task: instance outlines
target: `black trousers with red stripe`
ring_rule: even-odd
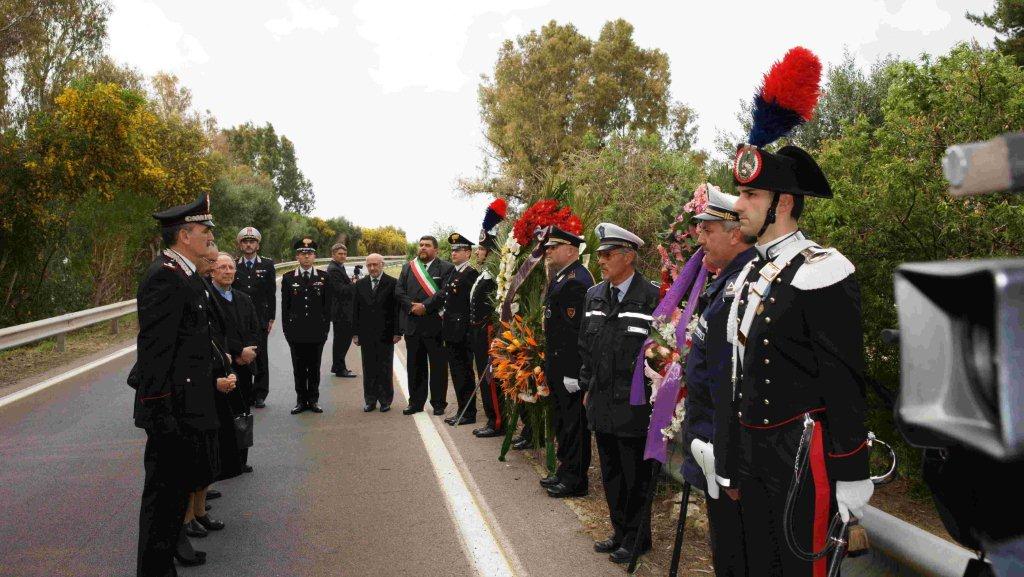
[[[791,423],[773,429],[756,429],[741,427],[739,442],[740,454],[740,487],[747,566],[756,569],[757,575],[767,577],[826,577],[829,557],[813,562],[801,560],[790,550],[783,532],[783,517],[787,495],[793,476],[793,466],[803,426],[801,418]],[[834,487],[827,474],[825,453],[822,440],[823,424],[818,422],[803,483],[796,499],[793,528],[797,540],[806,551],[824,549],[828,527],[835,512]]]
[[[478,394],[482,403],[487,419],[487,424],[496,430],[502,430],[502,407],[501,398],[503,394],[498,388],[498,383],[493,379],[488,379],[482,383]],[[469,331],[469,338],[478,378],[482,375],[490,363],[489,351],[490,341],[490,325],[486,325],[478,327],[471,327]]]

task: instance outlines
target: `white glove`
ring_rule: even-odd
[[[578,392],[580,388],[578,381],[579,380],[575,378],[563,377],[563,384],[566,389],[568,393],[572,394]]]
[[[691,453],[707,479],[707,496],[712,499],[717,499],[719,495],[719,488],[716,481],[715,468],[715,459],[712,444],[700,440],[696,438],[691,442]]]
[[[857,481],[836,481],[836,498],[841,518],[845,522],[849,521],[850,513],[859,518],[863,516],[864,508],[868,503],[874,491],[874,483],[869,479]]]

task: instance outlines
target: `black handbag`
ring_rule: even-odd
[[[253,447],[253,438],[254,416],[246,409],[237,412],[232,406],[231,400],[240,396],[234,391],[227,394],[228,406],[231,410],[232,416],[232,423],[238,449],[246,449]],[[224,372],[230,374],[230,369],[223,353],[214,341],[210,340],[213,346],[215,351],[221,360]]]

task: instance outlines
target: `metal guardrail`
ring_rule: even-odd
[[[962,577],[970,559],[977,558],[974,553],[956,544],[941,538],[905,521],[869,505],[865,510],[864,517],[860,520],[868,535],[871,547],[869,555],[845,559],[841,573],[848,577]],[[683,452],[678,438],[670,442],[669,458],[662,469],[678,482],[683,483],[681,471]]]
[[[85,310],[0,329],[0,350],[17,347],[47,338],[57,337],[57,351],[62,352],[65,348],[64,338],[66,333],[106,321],[111,321],[111,332],[115,335],[118,331],[118,318],[136,312],[137,308],[137,301],[133,299]],[[405,261],[405,256],[384,256],[385,266]],[[298,265],[297,261],[289,261],[275,264],[275,269],[279,271],[285,269],[293,268]],[[365,258],[349,260],[346,265],[365,264]],[[331,258],[318,258],[315,262],[320,265],[330,262]]]

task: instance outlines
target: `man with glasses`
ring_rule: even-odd
[[[609,554],[614,563],[628,563],[635,548],[641,554],[651,548],[650,521],[642,518],[643,503],[651,481],[651,468],[644,463],[644,451],[651,410],[649,403],[637,406],[630,405],[630,389],[636,359],[650,331],[653,311],[659,301],[659,289],[635,269],[637,251],[644,243],[638,236],[614,223],[601,223],[596,230],[600,242],[597,251],[603,281],[588,290],[584,306],[584,320],[579,342],[582,363],[579,374],[579,386],[585,393],[584,399],[590,428],[595,434],[603,482],[614,532],[610,537],[595,543],[595,551]]]
[[[737,197],[726,194],[713,185],[707,184],[708,201],[703,211],[693,218],[698,221],[698,241],[705,251],[705,267],[718,273],[701,293],[695,313],[699,320],[691,335],[692,344],[685,362],[687,392],[683,430],[684,458],[682,472],[685,480],[706,494],[705,502],[710,529],[709,536],[715,572],[719,577],[747,575],[743,541],[743,529],[738,490],[734,487],[719,488],[715,475],[716,468],[731,472],[723,477],[734,477],[736,457],[726,451],[739,423],[733,418],[731,372],[732,347],[725,338],[730,308],[738,290],[737,279],[741,270],[756,254],[752,246],[755,239],[742,233],[738,214],[732,209]]]

